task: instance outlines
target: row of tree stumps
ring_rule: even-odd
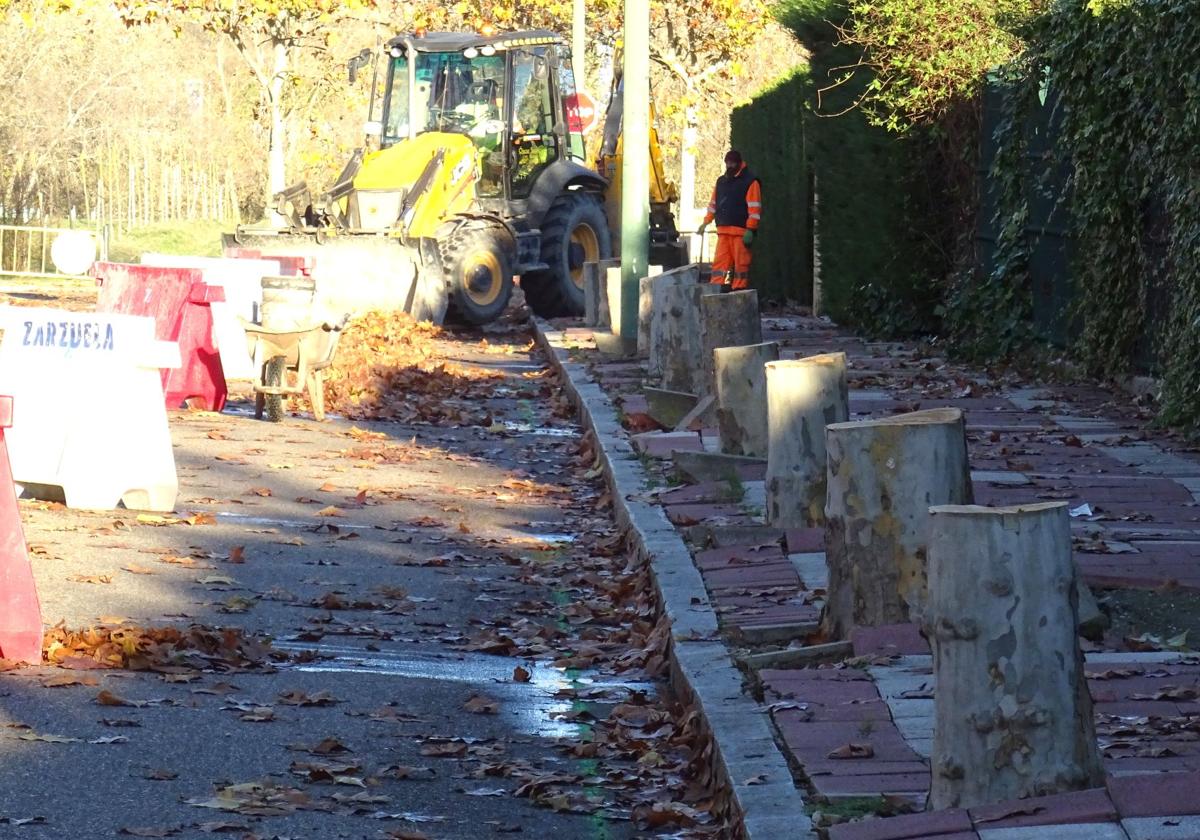
[[[853,628],[917,621],[932,647],[936,684],[930,808],[965,806],[1094,786],[1103,778],[1078,636],[1077,586],[1066,503],[1051,503],[999,508],[974,506],[963,413],[954,407],[850,422],[846,356],[841,352],[784,360],[778,342],[763,342],[755,292],[722,293],[702,281],[701,267],[688,266],[646,280],[642,290],[649,371],[667,389],[690,392],[712,403],[724,453],[766,458],[766,522],[781,529],[824,527],[829,580],[823,627],[830,639],[847,639]]]

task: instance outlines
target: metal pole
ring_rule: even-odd
[[[637,332],[639,279],[647,275],[649,239],[649,0],[624,0],[623,153],[621,208],[621,257],[620,336],[627,341],[636,341]]]
[[[573,0],[572,53],[572,61],[576,90],[587,90],[586,77],[585,0]]]
[[[819,200],[818,177],[814,172],[812,178],[811,210],[812,216],[812,316],[818,317],[824,314],[823,297],[823,285],[821,271],[819,222]]]

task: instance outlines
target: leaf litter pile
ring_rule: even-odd
[[[441,359],[437,341],[444,336],[442,329],[427,322],[418,322],[406,313],[372,312],[352,320],[341,335],[333,362],[325,371],[325,397],[327,409],[349,419],[431,423],[441,425],[491,425],[492,419],[482,402],[498,395],[499,390],[514,391],[512,381],[502,372]],[[539,396],[544,392],[536,378],[520,383],[525,396]]]
[[[43,658],[47,663],[78,670],[119,669],[165,673],[184,673],[196,671],[231,673],[251,671],[264,672],[273,670],[273,662],[287,657],[273,649],[264,641],[247,636],[242,630],[234,628],[215,629],[196,625],[183,629],[172,627],[149,628],[125,624],[114,627],[103,626],[73,631],[60,625],[45,632],[43,643]]]

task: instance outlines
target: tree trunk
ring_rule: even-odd
[[[699,362],[702,351],[701,301],[719,292],[721,287],[702,283],[673,283],[660,281],[654,288],[657,302],[654,307],[649,365],[651,370],[661,372],[663,389],[696,394],[701,374]]]
[[[853,626],[875,626],[905,622],[920,615],[925,597],[926,579],[925,566],[930,506],[973,502],[962,413],[960,409],[940,408],[873,420],[839,423],[827,427],[828,484],[826,510],[826,554],[829,571],[829,594],[825,619],[826,629],[836,638],[846,638]]]
[[[715,379],[714,350],[720,347],[740,346],[762,343],[761,321],[759,313],[757,291],[751,290],[734,292],[710,295],[702,299],[701,306],[702,353],[701,364],[702,375],[698,383],[700,397],[716,395]]]
[[[717,348],[714,352],[718,420],[722,453],[763,458],[767,453],[768,431],[766,365],[779,359],[779,344],[773,341],[745,346]]]
[[[824,314],[822,271],[820,255],[820,219],[819,204],[818,177],[814,171],[811,177],[812,247],[812,316],[818,317]]]
[[[845,354],[839,352],[800,359],[771,362],[765,366],[767,427],[766,518],[769,525],[785,529],[819,527],[825,523],[827,468],[825,428],[832,423],[844,423],[848,418],[848,391]]]
[[[696,209],[695,201],[696,187],[696,148],[698,141],[698,118],[696,106],[690,102],[685,107],[685,124],[683,129],[680,156],[680,177],[679,192],[680,224],[690,230],[695,223]]]
[[[273,196],[286,187],[286,174],[285,170],[286,156],[285,125],[283,103],[283,94],[288,72],[288,55],[287,44],[277,41],[273,46],[274,67],[270,82],[269,98],[271,125],[268,160],[268,187],[266,199],[268,214],[273,226],[282,227],[285,223],[283,217],[274,211]]]
[[[1077,636],[1077,595],[1067,504],[1055,502],[1013,507],[941,506],[930,509],[929,590],[923,628],[932,645],[936,683],[930,808],[966,807],[1099,786],[1104,778],[1096,741],[1092,707]]]

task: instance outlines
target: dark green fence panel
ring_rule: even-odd
[[[754,257],[751,269],[751,282],[763,297],[776,300],[790,300],[805,304],[811,303],[812,263],[809,181],[809,164],[806,156],[804,106],[806,90],[803,79],[797,75],[785,80],[775,87],[759,95],[749,104],[735,109],[731,118],[731,146],[742,152],[751,169],[760,177],[763,196],[763,217],[753,249]]]

